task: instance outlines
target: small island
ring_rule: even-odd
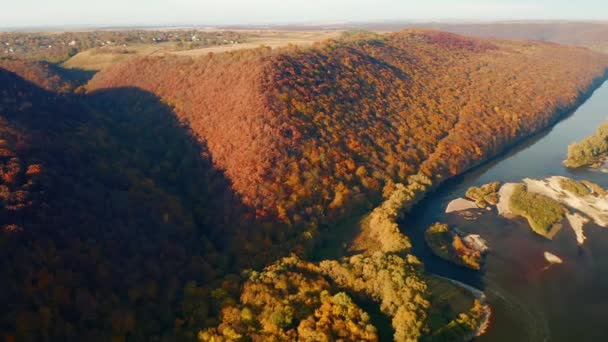
[[[441,223],[435,223],[429,227],[425,233],[425,240],[427,244],[436,255],[455,264],[476,270],[480,270],[484,252],[488,249],[479,236],[462,238],[459,234],[449,228],[447,224]]]
[[[499,199],[498,195],[498,191],[500,187],[501,183],[496,181],[477,187],[472,187],[468,189],[465,196],[474,202],[480,208],[486,208],[489,206],[497,204]]]
[[[478,208],[490,210],[490,207],[496,205],[499,199],[498,191],[501,184],[500,182],[493,182],[477,187],[472,187],[468,189],[465,195],[466,198],[458,198],[451,201],[445,209],[445,213],[449,213],[460,212]]]
[[[572,144],[568,146],[567,158],[564,162],[565,166],[572,168],[586,167],[597,168],[601,167],[607,160],[608,156],[608,121],[598,127],[596,133],[587,137],[581,141]]]
[[[551,240],[561,228],[560,224],[568,211],[565,207],[558,202],[542,194],[538,193],[530,192],[525,184],[517,184],[513,190],[509,201],[509,205],[512,212],[517,215],[525,218],[534,232]]]
[[[561,176],[552,176],[544,179],[534,179],[526,178],[517,183],[506,183],[494,182],[469,188],[466,192],[465,197],[456,199],[449,203],[445,212],[449,215],[457,214],[462,218],[467,219],[469,213],[498,215],[510,220],[523,218],[532,232],[552,241],[566,221],[573,231],[578,245],[582,246],[587,238],[584,233],[584,225],[591,222],[601,227],[608,227],[608,191],[601,186],[588,180],[578,180]],[[444,223],[438,222],[427,228],[424,236],[426,243],[434,254],[457,265],[475,270],[481,269],[488,251],[487,242],[479,235],[465,233]],[[550,264],[543,269],[566,262],[561,257],[545,249],[543,257]]]
[[[545,259],[551,264],[559,264],[563,263],[563,260],[555,254],[545,251],[543,255],[544,255]]]
[[[575,233],[578,244],[582,245],[586,238],[583,231],[583,225],[591,221],[600,226],[608,228],[608,192],[599,185],[587,180],[577,180],[560,176],[554,176],[543,180],[529,179],[524,179],[522,183],[505,183],[500,188],[492,183],[479,187],[473,187],[467,191],[467,198],[471,194],[484,194],[483,189],[497,189],[497,199],[496,206],[498,214],[504,217],[512,219],[519,216],[526,219],[532,231],[546,238],[551,239],[560,231],[562,221],[567,220]],[[485,201],[489,206],[493,202]],[[476,201],[482,196],[478,195]]]

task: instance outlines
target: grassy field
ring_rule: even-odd
[[[309,46],[316,42],[322,41],[328,39],[340,37],[343,31],[334,30],[330,31],[261,31],[251,32],[257,37],[249,39],[248,42],[237,44],[210,47],[198,49],[172,52],[175,54],[191,56],[204,55],[210,52],[217,53],[242,49],[256,48],[261,45],[268,46],[272,48],[276,48],[286,46],[290,44],[304,46]]]
[[[124,48],[118,47],[109,47],[97,48],[81,52],[71,58],[63,64],[64,67],[81,69],[86,70],[101,70],[113,65],[135,57],[171,54],[186,56],[198,56],[205,55],[209,53],[218,53],[243,49],[247,49],[256,48],[262,45],[274,48],[290,45],[309,46],[316,42],[322,41],[327,39],[340,37],[343,31],[334,30],[328,31],[245,31],[252,36],[246,42],[233,44],[221,45],[189,50],[180,49],[175,43],[149,44],[145,44],[130,46]]]
[[[77,54],[62,64],[68,68],[88,70],[101,70],[115,64],[132,58],[141,56],[160,55],[174,51],[177,46],[173,43],[166,43],[162,44],[144,44],[126,47],[96,48],[84,51]]]

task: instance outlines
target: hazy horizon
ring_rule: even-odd
[[[413,21],[526,21],[530,20],[547,21],[565,20],[570,21],[608,21],[608,3],[600,0],[565,1],[537,0],[533,1],[515,0],[469,0],[463,1],[441,0],[429,0],[422,4],[409,0],[378,0],[374,2],[363,0],[282,0],[260,0],[256,1],[236,0],[215,1],[175,0],[170,4],[157,0],[138,0],[128,1],[109,0],[102,2],[93,2],[70,0],[56,0],[51,3],[40,0],[26,0],[14,1],[0,0],[4,10],[0,14],[0,29],[56,27],[77,28],[151,26],[210,26],[323,24],[354,22]]]

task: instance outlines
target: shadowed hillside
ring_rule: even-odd
[[[87,82],[92,77],[94,73],[77,69],[65,69],[54,64],[42,61],[38,62],[7,58],[0,58],[0,68],[14,73],[46,90],[60,92],[69,92],[74,90],[79,86]]]
[[[206,320],[216,315],[210,296],[213,288],[228,274],[265,259],[265,252],[270,254],[273,246],[255,252],[256,260],[247,255],[248,244],[259,240],[262,233],[252,229],[252,218],[221,172],[214,167],[205,146],[193,139],[189,129],[178,122],[170,109],[160,103],[154,95],[134,88],[121,88],[95,92],[87,96],[63,95],[46,91],[4,70],[0,70],[0,247],[0,302],[3,306],[0,331],[19,340],[59,339],[64,340],[106,340],[111,336],[135,336],[139,340],[169,334],[173,336],[192,336],[190,331],[197,331]]]

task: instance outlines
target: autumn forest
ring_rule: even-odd
[[[445,181],[474,167],[561,119],[607,77],[608,57],[588,49],[551,43],[474,38],[439,31],[414,29],[393,33],[352,32],[309,46],[247,49],[190,57],[169,55],[133,58],[96,72],[63,68],[44,58],[0,58],[0,305],[0,335],[7,341],[322,341],[351,340],[442,341],[465,340],[475,336],[484,315],[482,300],[471,295],[447,296],[462,290],[425,272],[423,263],[412,253],[407,228],[396,223],[418,200]],[[342,236],[348,246],[341,255],[327,256],[320,252],[332,236]]]

